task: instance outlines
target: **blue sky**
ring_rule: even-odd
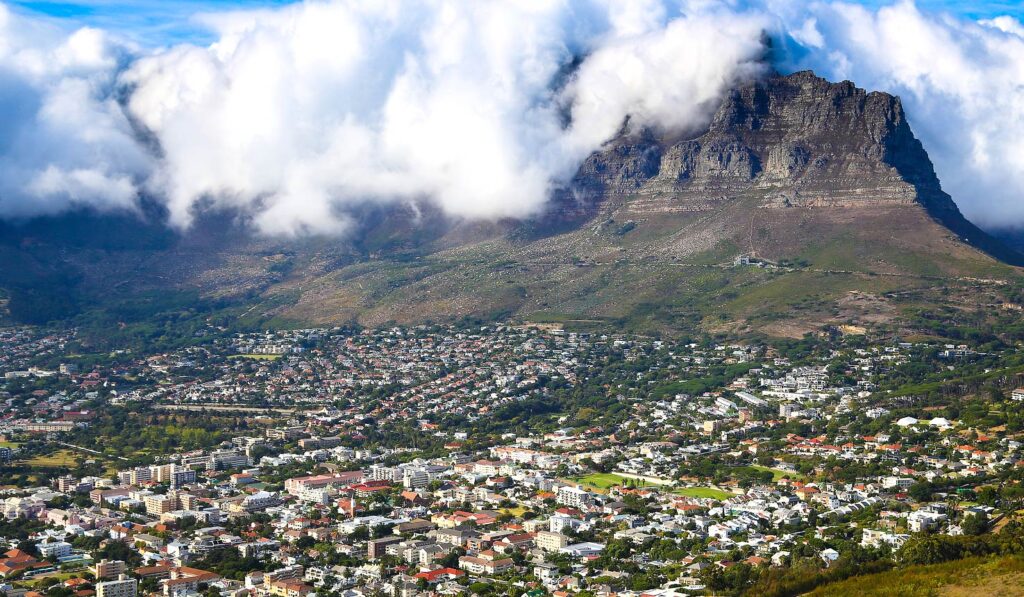
[[[257,8],[277,6],[290,3],[296,0],[59,0],[6,0],[8,5],[29,13],[42,14],[75,26],[87,25],[101,28],[130,38],[144,46],[158,46],[187,41],[201,43],[213,40],[208,32],[192,20],[192,16],[199,13],[245,8]]]
[[[143,46],[159,46],[185,41],[204,43],[212,40],[209,33],[190,18],[198,13],[244,8],[254,8],[284,5],[298,0],[20,0],[7,0],[8,4],[27,12],[47,15],[73,26],[88,25],[99,27],[130,38]],[[917,5],[925,9],[948,12],[975,19],[992,17],[1005,14],[1024,19],[1024,2],[1000,0],[988,1],[954,0],[917,0]],[[873,6],[890,4],[893,0],[861,0],[862,4]]]
[[[1024,3],[1019,0],[1013,1],[1000,0],[992,1],[980,0],[976,1],[968,0],[916,0],[917,6],[923,9],[948,12],[975,19],[988,18],[1004,15],[1009,15],[1019,18],[1024,17]],[[852,0],[853,2],[872,6],[877,6],[891,4],[891,0],[871,0],[859,2]]]

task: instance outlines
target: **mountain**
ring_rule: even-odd
[[[648,331],[682,330],[798,336],[826,325],[906,326],[921,308],[976,309],[1013,303],[1007,292],[1020,286],[1022,256],[968,222],[942,188],[924,148],[914,135],[898,98],[801,73],[771,76],[739,87],[725,97],[706,130],[690,134],[624,127],[623,133],[585,161],[570,184],[555,193],[548,212],[529,221],[484,223],[451,220],[427,205],[364,208],[358,215],[360,231],[348,239],[273,240],[249,235],[237,214],[207,214],[196,228],[180,235],[166,231],[157,208],[138,216],[71,215],[0,229],[0,263],[10,264],[0,281],[10,296],[10,319],[38,320],[104,312],[108,321],[145,320],[150,312],[178,314],[192,302],[253,324],[408,323],[474,317],[616,326]]]
[[[951,197],[943,191],[927,153],[911,131],[899,99],[885,93],[868,93],[849,82],[832,84],[806,70],[786,77],[778,76],[732,91],[718,110],[707,132],[694,139],[671,139],[647,131],[635,138],[619,138],[606,151],[592,156],[582,168],[576,184],[594,190],[606,199],[630,199],[630,209],[638,213],[717,212],[744,198],[754,203],[750,214],[755,228],[758,216],[769,219],[792,208],[819,208],[813,216],[847,214],[852,208],[867,218],[894,210],[918,216],[921,210],[975,247],[1005,261],[1019,264],[1023,258],[971,224],[961,215]],[[751,238],[748,249],[773,253],[773,235],[764,245]]]

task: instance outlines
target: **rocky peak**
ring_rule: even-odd
[[[832,83],[807,70],[787,75],[775,75],[740,86],[727,94],[702,135],[683,138],[665,131],[646,130],[619,136],[585,161],[568,192],[556,203],[563,214],[573,214],[571,219],[591,215],[602,206],[629,205],[630,211],[642,217],[644,213],[703,212],[742,202],[762,209],[813,208],[833,209],[920,208],[958,236],[999,259],[1020,264],[1024,259],[964,219],[950,196],[943,191],[927,153],[913,133],[899,98],[883,92],[867,92],[848,81]]]
[[[774,76],[733,89],[724,99],[705,133],[695,138],[677,140],[666,134],[649,130],[616,139],[585,163],[577,179],[583,187],[621,196],[638,195],[676,203],[679,209],[699,209],[711,206],[710,199],[758,195],[766,206],[868,204],[873,202],[932,203],[939,210],[956,209],[951,201],[933,195],[942,192],[929,158],[911,130],[899,99],[886,93],[867,92],[849,82],[831,83],[806,70],[786,76]]]

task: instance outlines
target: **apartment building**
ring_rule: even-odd
[[[121,560],[109,560],[103,559],[96,563],[93,568],[93,572],[96,579],[100,580],[108,578],[117,578],[126,572],[126,563]]]
[[[96,593],[96,597],[136,597],[137,593],[137,581],[133,578],[129,578],[122,573],[116,580],[100,582],[95,585]]]

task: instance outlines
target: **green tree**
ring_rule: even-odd
[[[978,513],[969,513],[962,522],[961,527],[965,535],[975,536],[984,534],[988,528],[988,518],[986,514],[980,512]]]
[[[910,538],[900,549],[897,554],[897,558],[901,563],[918,565],[939,563],[960,558],[961,552],[959,546],[948,537],[943,535],[918,534]]]

